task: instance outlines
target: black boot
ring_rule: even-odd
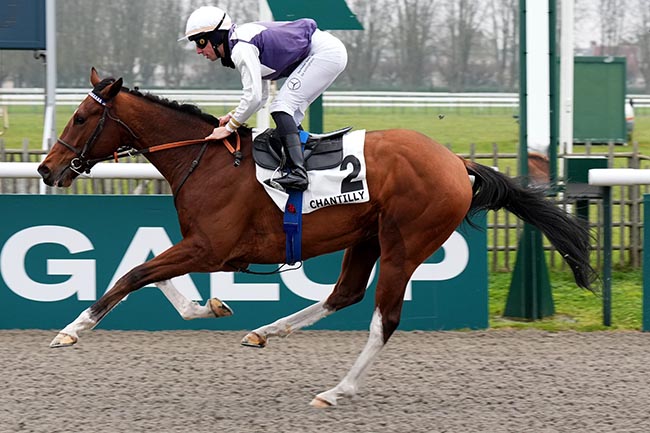
[[[288,157],[290,169],[289,173],[275,180],[278,183],[286,189],[292,189],[302,191],[306,190],[308,186],[308,177],[307,172],[304,166],[304,157],[298,133],[291,133],[281,138],[282,142]]]

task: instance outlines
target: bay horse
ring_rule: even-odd
[[[368,341],[346,376],[334,387],[315,396],[311,403],[315,407],[335,406],[340,398],[355,395],[364,374],[398,326],[407,282],[416,268],[434,253],[466,217],[478,211],[504,208],[541,230],[568,263],[578,286],[590,289],[597,275],[589,262],[591,236],[587,226],[546,199],[542,192],[479,163],[466,161],[431,139],[414,131],[398,129],[366,132],[364,153],[370,202],[327,207],[303,216],[303,259],[345,249],[342,268],[335,287],[327,299],[246,334],[241,344],[263,348],[271,336],[286,336],[364,298],[366,285],[376,260],[380,266]],[[57,334],[50,346],[58,347],[76,344],[80,332],[94,328],[126,295],[154,282],[185,318],[226,316],[232,313],[228,306],[213,297],[204,307],[185,298],[171,283],[172,278],[194,272],[231,272],[248,268],[249,264],[285,263],[285,237],[282,227],[282,214],[257,181],[251,152],[252,130],[243,126],[238,132],[241,143],[241,164],[235,167],[232,155],[219,143],[170,148],[144,154],[171,185],[183,240],[158,256],[130,270],[97,301]],[[200,111],[196,106],[179,103],[123,87],[123,79],[100,78],[93,67],[89,78],[93,89],[80,104],[38,170],[47,186],[68,187],[79,174],[126,145],[139,151],[171,142],[206,137],[219,120]],[[200,164],[193,163],[202,152]]]

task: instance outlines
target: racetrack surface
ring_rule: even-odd
[[[356,399],[341,401],[338,407],[320,411],[308,405],[314,395],[334,386],[344,376],[367,340],[366,332],[300,331],[285,339],[271,339],[266,349],[243,348],[238,342],[247,332],[184,331],[152,332],[96,331],[82,333],[80,342],[72,348],[52,349],[47,348],[56,331],[0,331],[0,432],[319,432],[650,432],[650,334],[635,332],[595,332],[591,333],[493,330],[465,332],[397,332],[377,359]]]

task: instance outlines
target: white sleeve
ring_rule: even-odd
[[[262,82],[261,67],[258,48],[253,45],[240,41],[233,48],[231,56],[234,63],[241,76],[243,90],[243,94],[239,104],[231,113],[232,117],[226,128],[232,132],[245,122],[255,113],[261,108],[268,97],[268,84]]]
[[[262,80],[262,96],[260,108],[265,105],[267,101],[269,96],[270,82],[269,80]]]

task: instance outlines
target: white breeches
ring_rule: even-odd
[[[287,78],[270,105],[270,112],[282,111],[287,113],[293,117],[297,125],[301,123],[310,104],[325,91],[345,68],[347,61],[347,52],[342,42],[336,37],[325,31],[317,30],[312,36],[311,50],[309,55]]]

